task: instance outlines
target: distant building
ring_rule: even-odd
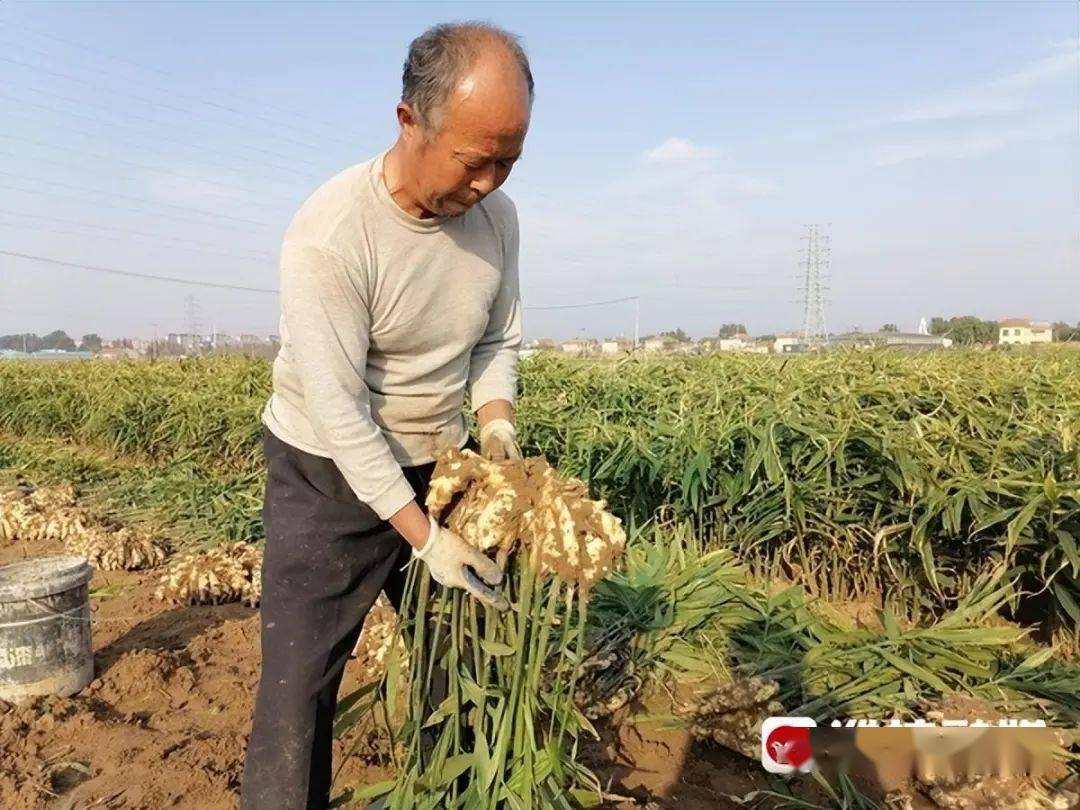
[[[200,347],[202,343],[202,336],[188,333],[169,333],[167,336],[167,343],[171,346],[173,346],[185,351],[194,351]]]
[[[1031,345],[1038,343],[1049,343],[1053,341],[1053,331],[1050,323],[1017,318],[1003,320],[999,322],[999,344]]]
[[[136,359],[140,357],[140,352],[134,348],[128,348],[121,345],[111,345],[102,349],[97,355],[104,359]]]
[[[950,338],[934,335],[927,335],[909,332],[878,331],[880,332],[852,332],[830,337],[829,346],[886,347],[913,350],[920,350],[950,347],[953,342]]]
[[[608,355],[616,355],[625,352],[630,352],[633,348],[633,342],[625,338],[616,338],[612,339],[607,339],[602,342],[600,348],[601,354]]]
[[[240,342],[244,345],[256,345],[262,343],[264,340],[257,335],[251,334],[240,334]]]
[[[740,351],[744,351],[750,348],[754,344],[752,339],[747,333],[739,333],[729,337],[717,339],[716,344],[717,350],[725,352]]]
[[[563,341],[560,345],[560,351],[564,354],[575,356],[585,356],[594,352],[596,347],[596,343],[582,339],[580,340],[573,340]]]
[[[774,340],[772,346],[772,350],[777,353],[784,353],[794,351],[796,346],[802,343],[802,337],[798,332],[780,332]]]
[[[87,351],[68,351],[57,349],[46,349],[30,353],[20,356],[33,360],[56,361],[66,361],[87,359],[94,358],[94,353]]]
[[[674,337],[663,335],[647,337],[643,342],[643,347],[646,352],[657,352],[670,351],[674,349],[678,342]]]

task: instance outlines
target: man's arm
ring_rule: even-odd
[[[496,419],[503,419],[514,425],[515,419],[515,410],[512,402],[505,399],[498,399],[485,403],[476,409],[478,424],[481,429],[487,424]]]
[[[385,520],[413,502],[415,494],[371,414],[370,394],[364,379],[370,336],[371,316],[362,279],[341,257],[319,248],[286,242],[282,250],[282,311],[289,342],[288,350],[300,376],[307,415],[315,432],[358,498]]]
[[[472,407],[476,412],[483,442],[486,428],[498,432],[505,426],[509,428],[509,438],[513,441],[518,358],[522,336],[518,265],[519,241],[517,217],[511,203],[507,200],[510,207],[506,234],[503,273],[499,291],[492,305],[487,330],[471,352],[469,378]]]
[[[417,551],[422,550],[427,540],[430,530],[429,519],[415,500],[412,500],[390,517],[389,521],[396,531]]]

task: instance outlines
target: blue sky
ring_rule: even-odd
[[[72,262],[256,287],[276,286],[275,256],[284,227],[300,202],[324,179],[392,144],[402,62],[409,40],[433,22],[466,18],[488,19],[521,34],[531,57],[538,93],[524,159],[505,187],[517,202],[522,226],[522,280],[525,305],[544,306],[641,295],[642,333],[679,327],[695,335],[711,334],[726,321],[741,321],[757,334],[799,326],[797,288],[800,240],[808,223],[822,224],[831,236],[832,272],[828,322],[836,330],[894,322],[912,329],[922,316],[967,313],[1080,321],[1080,7],[1073,3],[808,3],[695,4],[523,4],[17,3],[0,5],[0,249]],[[114,336],[185,330],[188,294],[196,297],[203,330],[276,332],[276,296],[180,286],[98,275],[0,256],[0,333],[57,328]],[[529,336],[608,335],[632,331],[631,305],[526,313]]]

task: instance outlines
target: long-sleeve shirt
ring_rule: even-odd
[[[262,415],[265,426],[280,439],[304,451],[334,460],[358,498],[385,520],[415,497],[401,469],[430,462],[446,446],[463,447],[468,437],[462,411],[467,391],[474,409],[499,398],[514,403],[521,332],[521,311],[518,288],[518,227],[516,211],[508,196],[497,190],[458,217],[420,219],[407,214],[392,199],[382,176],[384,153],[371,161],[345,170],[324,184],[305,202],[288,228],[281,252],[281,349],[273,365],[273,393]]]

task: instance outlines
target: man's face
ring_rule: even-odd
[[[454,216],[462,214],[504,183],[521,154],[529,122],[530,106],[527,87],[516,66],[506,64],[504,60],[491,60],[494,64],[479,63],[442,109],[437,131],[433,134],[424,132],[420,126],[406,127],[410,169],[418,202],[431,214],[438,216]]]

